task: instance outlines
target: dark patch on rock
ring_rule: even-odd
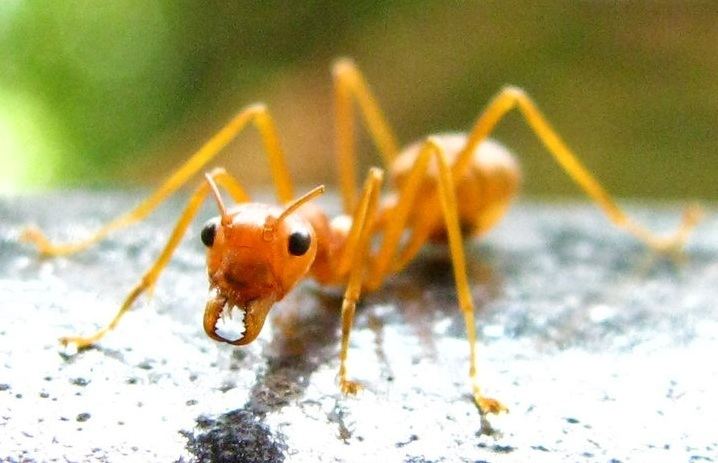
[[[492,450],[498,453],[510,453],[514,451],[515,447],[508,445],[502,445],[496,444],[491,447]]]
[[[480,442],[477,446],[484,449],[489,449],[496,453],[507,454],[512,452],[516,450],[514,446],[508,445],[504,445],[496,444],[490,445],[484,442]]]
[[[189,462],[194,463],[233,463],[237,462],[254,463],[271,463],[284,461],[287,447],[281,438],[273,435],[267,425],[263,424],[255,414],[246,410],[236,410],[222,415],[217,418],[203,417],[198,418],[195,432],[180,431],[187,439],[186,449],[192,456]]]
[[[219,389],[222,392],[227,392],[235,388],[236,386],[237,385],[233,382],[229,381],[225,382],[219,387]]]
[[[327,420],[332,423],[335,423],[337,427],[337,437],[343,441],[346,442],[352,437],[352,433],[346,425],[345,420],[345,412],[343,408],[337,403],[327,415]]]
[[[402,442],[398,442],[395,444],[398,449],[418,440],[418,436],[412,433],[406,441]]]
[[[78,378],[74,378],[69,382],[74,385],[82,387],[87,386],[90,382],[90,380],[80,377],[76,377]]]
[[[144,360],[137,365],[138,368],[145,370],[149,370],[153,369],[153,365],[151,360]]]

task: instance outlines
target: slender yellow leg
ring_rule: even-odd
[[[426,216],[422,217],[420,222],[417,223],[409,240],[401,250],[400,255],[396,258],[396,262],[392,268],[392,271],[398,271],[406,267],[415,257],[429,238],[434,223],[432,215],[428,214]]]
[[[373,178],[379,176],[380,178],[376,187],[376,191],[372,191],[371,200],[377,202],[368,206],[372,208],[372,213],[369,217],[374,221],[374,210],[378,210],[378,203],[381,186],[381,182],[383,179],[383,171],[378,168],[371,168],[369,174],[365,183],[363,193],[357,210],[353,211],[352,225],[346,238],[343,252],[338,258],[338,262],[334,270],[335,274],[339,277],[347,276],[356,266],[356,259],[355,250],[361,248],[361,244],[365,231],[365,227],[356,221],[358,216],[364,214],[363,209],[368,207],[364,202],[370,199],[368,190],[370,182],[374,182]]]
[[[553,129],[528,95],[521,89],[514,87],[507,87],[496,96],[477,120],[470,134],[467,144],[457,159],[452,169],[455,178],[468,167],[475,149],[494,129],[497,124],[511,109],[518,107],[530,127],[562,168],[605,212],[611,221],[619,227],[623,228],[651,247],[659,251],[677,251],[682,247],[690,232],[700,219],[701,211],[697,205],[686,208],[680,228],[672,235],[667,237],[660,237],[630,219],[583,165]]]
[[[340,387],[344,394],[355,394],[361,386],[357,383],[347,379],[347,357],[349,345],[349,341],[356,305],[360,295],[365,274],[365,258],[368,252],[369,244],[372,228],[372,223],[376,214],[383,175],[383,171],[377,168],[372,168],[365,183],[363,193],[358,207],[354,215],[352,227],[359,230],[359,237],[355,245],[347,246],[344,252],[351,256],[352,267],[349,274],[349,278],[342,305],[341,316],[342,333],[341,338],[339,379]]]
[[[379,249],[371,259],[371,269],[367,275],[366,288],[370,290],[378,288],[389,273],[400,271],[403,266],[391,265],[396,262],[395,255],[406,226],[409,214],[416,206],[415,202],[416,194],[424,178],[432,152],[431,147],[427,145],[419,153],[401,189],[396,205],[391,211],[391,216],[385,222],[382,241]],[[426,236],[421,239],[421,233],[414,229],[407,245],[417,250],[426,242]]]
[[[468,341],[470,345],[470,361],[469,374],[472,384],[473,396],[475,401],[483,413],[498,413],[508,410],[499,401],[483,396],[480,389],[477,376],[476,334],[474,316],[474,306],[466,271],[465,258],[463,249],[457,209],[457,204],[450,165],[445,154],[437,143],[429,138],[427,145],[435,155],[439,168],[439,197],[447,231],[460,308],[464,316]]]
[[[204,181],[194,192],[174,228],[170,237],[158,258],[137,284],[132,289],[111,321],[92,335],[86,337],[76,336],[60,338],[60,342],[65,345],[73,344],[79,349],[88,347],[96,343],[108,332],[114,329],[124,314],[129,310],[140,295],[151,290],[179,244],[187,229],[209,191],[209,185]],[[217,183],[227,189],[237,202],[243,202],[249,199],[244,190],[238,182],[222,169],[216,169],[211,174]]]
[[[410,210],[415,207],[415,194],[425,175],[431,156],[436,158],[439,170],[438,195],[448,237],[459,304],[465,323],[470,350],[470,363],[469,372],[474,400],[483,413],[499,413],[507,410],[500,402],[482,395],[477,375],[476,333],[474,315],[474,306],[467,277],[464,253],[457,209],[457,203],[450,165],[445,154],[437,143],[430,138],[421,149],[404,184],[399,198],[387,227],[384,231],[384,238],[380,248],[372,260],[372,265],[368,273],[369,288],[380,285],[388,274],[396,270],[396,266],[390,266],[399,245],[400,238]],[[418,248],[427,240],[429,225],[433,224],[433,216],[425,224],[421,222],[414,231],[410,240],[402,251],[402,256]],[[398,265],[403,265],[406,261],[400,261]]]
[[[114,231],[128,226],[143,219],[208,163],[213,158],[252,121],[261,135],[275,183],[278,198],[283,202],[289,202],[293,197],[293,187],[274,123],[266,107],[260,103],[243,109],[226,125],[209,140],[185,162],[152,194],[132,210],[120,216],[103,226],[89,237],[79,242],[66,244],[55,244],[48,240],[41,231],[35,228],[28,228],[23,234],[22,239],[35,245],[41,254],[51,256],[66,255],[81,251],[101,240]]]
[[[391,165],[398,152],[398,146],[395,135],[386,120],[376,100],[361,73],[350,59],[343,58],[336,61],[333,67],[334,93],[336,116],[337,165],[344,208],[345,212],[352,213],[356,205],[356,166],[353,100],[356,100],[370,133],[382,157],[385,169]]]

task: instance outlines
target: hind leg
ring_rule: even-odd
[[[356,166],[354,114],[354,101],[356,101],[373,141],[379,150],[385,168],[389,168],[398,152],[398,145],[394,134],[384,116],[375,98],[371,92],[362,74],[350,59],[344,58],[336,61],[332,68],[334,84],[334,96],[336,116],[335,134],[336,138],[336,160],[345,214],[352,214],[357,203],[356,192]]]
[[[657,251],[674,253],[682,248],[690,232],[700,220],[701,210],[697,205],[686,208],[681,224],[673,234],[665,237],[659,236],[632,220],[585,167],[562,140],[545,118],[531,98],[521,89],[514,87],[507,87],[496,96],[478,118],[471,132],[466,146],[462,151],[452,169],[455,176],[468,167],[475,149],[494,129],[507,113],[517,107],[527,123],[548,151],[574,182],[578,184],[591,199],[599,205],[614,224],[630,233]]]

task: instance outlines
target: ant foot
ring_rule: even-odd
[[[360,383],[344,379],[340,380],[340,388],[343,394],[348,395],[354,395],[358,393],[362,388]]]
[[[76,336],[70,336],[68,337],[61,337],[59,340],[60,344],[69,352],[75,353],[78,351],[91,347],[94,343],[95,339],[91,338],[87,338]]]
[[[700,204],[694,203],[689,205],[684,209],[683,216],[683,220],[684,226],[692,227],[698,224],[703,218],[705,214],[703,209]]]
[[[41,251],[44,249],[49,247],[49,242],[41,230],[34,226],[27,226],[21,233],[19,238],[21,242],[29,243],[34,245]]]
[[[64,246],[58,246],[52,243],[40,229],[34,226],[27,226],[21,233],[19,237],[20,241],[33,245],[42,257],[55,257],[75,252],[75,249],[71,246],[66,245]]]
[[[491,414],[499,414],[503,412],[509,412],[508,408],[496,399],[489,398],[478,395],[474,395],[474,399],[482,414],[486,415]]]
[[[705,213],[699,204],[691,204],[684,209],[681,222],[678,229],[671,236],[660,238],[651,236],[642,231],[638,232],[645,237],[644,239],[655,251],[668,256],[676,258],[682,258],[685,244],[689,236],[695,227],[700,223]]]
[[[704,216],[704,212],[702,208],[699,204],[691,204],[684,209],[680,226],[674,235],[672,242],[668,247],[670,249],[682,248],[689,235],[692,231],[702,220]]]

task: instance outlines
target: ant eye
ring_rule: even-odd
[[[205,246],[210,247],[213,245],[216,233],[216,225],[215,221],[209,221],[204,227],[201,232],[201,240]]]
[[[290,253],[295,256],[301,256],[305,254],[310,247],[311,243],[311,236],[307,231],[303,230],[304,231],[295,231],[289,236],[288,249]]]

